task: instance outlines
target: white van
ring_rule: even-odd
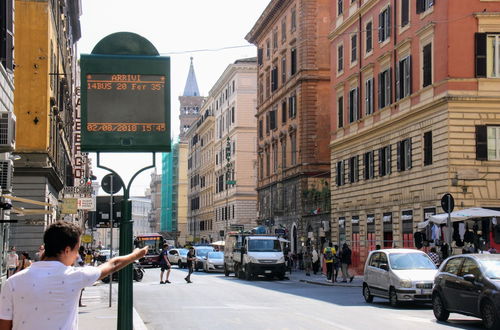
[[[388,298],[393,307],[404,301],[417,301],[430,302],[432,297],[432,289],[435,275],[437,274],[437,267],[427,254],[421,251],[412,249],[385,249],[379,250],[371,251],[366,261],[364,272],[363,289],[363,295],[366,302],[372,302],[374,296]]]
[[[281,280],[285,278],[285,259],[278,236],[266,235],[244,234],[228,234],[225,239],[224,260],[224,272],[227,277],[232,272],[240,278],[244,278],[250,281],[254,276],[263,275],[269,278],[277,277]]]

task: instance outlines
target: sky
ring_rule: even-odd
[[[185,86],[190,64],[190,57],[192,57],[200,94],[206,96],[228,65],[238,59],[256,56],[256,48],[244,39],[271,0],[94,0],[82,0],[82,15],[80,19],[82,34],[77,46],[79,54],[90,54],[94,46],[104,37],[115,32],[131,32],[139,34],[152,42],[162,56],[170,56],[171,66],[171,133],[173,138],[179,135],[179,104],[178,97],[182,95]],[[151,153],[100,153],[100,164],[115,170],[127,184],[136,171],[151,164],[153,159]],[[143,196],[145,191],[149,186],[152,169],[143,172],[136,177],[131,186],[130,196]],[[98,168],[95,154],[91,153],[94,174],[99,182],[108,172]],[[161,175],[161,153],[156,153],[156,172]]]

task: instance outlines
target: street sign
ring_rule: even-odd
[[[444,194],[441,200],[441,205],[443,210],[447,213],[451,213],[453,210],[455,205],[453,196],[449,193],[445,193],[447,194]]]
[[[120,177],[114,174],[108,174],[102,179],[101,186],[104,191],[109,194],[114,194],[118,193],[121,189],[123,185],[123,183]],[[111,185],[111,181],[113,181],[112,186]],[[110,179],[112,178],[113,180]]]
[[[61,207],[61,213],[64,214],[76,214],[78,213],[77,202],[78,204],[78,199],[76,198],[64,198]]]
[[[80,210],[96,211],[96,202],[95,198],[78,198],[77,207]]]
[[[90,185],[83,185],[79,186],[72,186],[64,187],[64,196],[66,197],[70,197],[70,195],[77,195],[77,197],[82,197],[84,196],[89,197],[91,196],[93,191],[93,187]]]
[[[92,241],[92,236],[90,235],[82,235],[81,240],[84,243],[91,243]]]
[[[109,221],[105,222],[100,222],[96,224],[96,228],[111,228],[110,223]],[[119,228],[119,222],[115,222],[114,220],[113,224],[113,228]]]
[[[227,184],[230,185],[235,185],[236,184],[236,180],[227,180]]]

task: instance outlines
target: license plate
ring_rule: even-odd
[[[272,273],[272,271],[270,270],[265,270],[266,275],[267,274]]]

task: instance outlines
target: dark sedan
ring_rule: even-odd
[[[434,314],[437,320],[444,321],[448,319],[450,312],[463,314],[481,318],[486,328],[491,329],[500,329],[500,255],[496,254],[466,254],[451,257],[444,261],[435,277],[432,300]]]

